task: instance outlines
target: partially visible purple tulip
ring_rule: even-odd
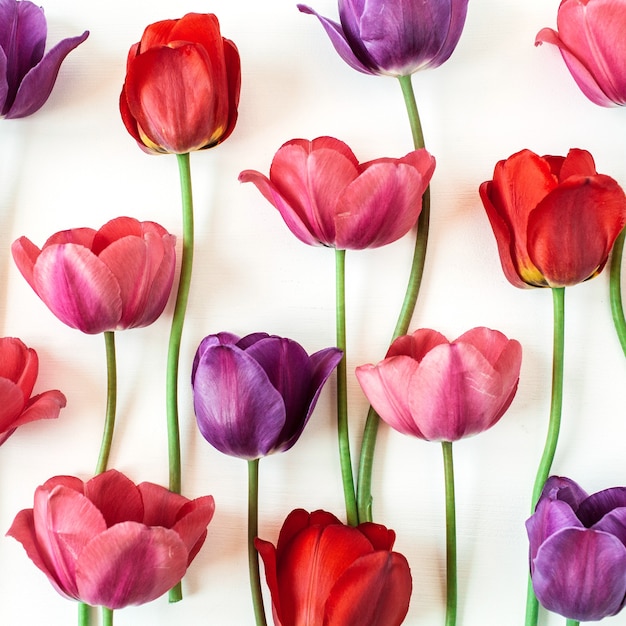
[[[11,119],[26,117],[40,109],[47,100],[55,83],[61,63],[72,50],[87,39],[89,32],[85,31],[82,35],[62,40],[44,55],[47,33],[47,26],[43,9],[26,0],[0,0],[0,117]]]
[[[278,451],[286,451],[296,443],[311,415],[323,386],[343,355],[340,349],[327,348],[310,355],[294,340],[261,333],[252,334],[242,338],[230,333],[220,333],[204,338],[196,352],[192,372],[192,382],[194,405],[199,430],[208,442],[223,453],[248,460],[256,459]]]
[[[450,57],[460,38],[465,22],[468,0],[352,0],[338,0],[340,24],[322,16],[306,5],[298,4],[299,11],[317,16],[328,35],[335,49],[346,63],[360,72],[376,75],[407,76],[419,70],[438,67]]]
[[[614,487],[589,495],[570,479],[552,476],[546,482],[534,514],[525,522],[530,543],[530,568],[534,591],[539,601],[544,607],[569,619],[582,622],[596,621],[619,612],[626,602],[626,487]]]

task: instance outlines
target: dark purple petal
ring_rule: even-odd
[[[626,487],[611,488],[592,494],[581,503],[577,511],[577,514],[582,523],[587,527],[591,527],[603,518],[607,514],[614,509],[622,507],[626,507]]]
[[[50,94],[55,82],[62,62],[69,53],[88,38],[89,32],[85,31],[82,35],[66,39],[60,42],[46,54],[39,64],[32,68],[24,78],[19,87],[14,102],[4,114],[7,119],[21,118],[30,115],[43,106]]]
[[[611,511],[602,517],[602,519],[591,527],[593,530],[606,532],[616,536],[626,547],[626,507],[620,507]]]
[[[539,502],[546,499],[553,500],[560,500],[565,502],[571,506],[575,512],[581,503],[589,496],[575,481],[565,477],[550,476],[544,485]]]
[[[271,383],[262,367],[245,352],[231,345],[218,345],[206,350],[201,356],[196,367],[193,385],[194,406],[199,429],[208,442],[223,453],[246,459],[254,459],[268,454],[274,447],[277,438],[285,423],[285,407],[281,396]]]
[[[535,559],[532,578],[535,594],[544,607],[567,618],[585,622],[598,620],[617,613],[622,607],[626,591],[626,547],[615,537],[606,533],[581,529],[567,528],[548,539],[540,548]]]

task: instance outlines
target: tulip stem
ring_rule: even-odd
[[[564,310],[565,288],[552,288],[554,313],[552,382],[550,415],[546,442],[539,466],[532,494],[531,514],[532,514],[541,495],[545,482],[549,476],[559,437],[563,399],[564,345]],[[534,593],[531,580],[529,577],[527,594],[526,617],[526,626],[536,626],[538,619],[538,601]]]
[[[335,249],[336,273],[336,347],[342,350],[343,356],[337,367],[337,416],[339,451],[347,521],[350,526],[357,526],[359,522],[350,450],[348,422],[346,339],[345,273],[345,250]]]
[[[113,626],[113,610],[105,607],[102,607],[101,616],[102,614],[102,626]]]
[[[115,422],[117,398],[117,373],[116,362],[115,339],[114,331],[105,331],[104,335],[106,351],[107,377],[107,401],[105,417],[105,422],[100,451],[95,472],[96,475],[103,473],[107,470],[113,436]]]
[[[90,626],[91,622],[91,606],[85,603],[79,602],[78,605],[78,626]]]
[[[259,459],[256,459],[248,461],[248,555],[250,586],[256,626],[266,626],[266,620],[261,585],[259,562],[258,554],[254,542],[258,535],[258,493],[259,471]]]
[[[566,619],[566,626],[579,626],[580,622],[578,620],[570,619]]]
[[[452,442],[443,441],[442,445],[444,468],[446,515],[446,581],[447,585],[446,598],[446,626],[455,626],[457,614],[457,556],[456,523],[455,493]]]
[[[430,187],[427,187],[422,198],[422,208],[417,225],[417,232],[412,262],[404,300],[391,341],[407,333],[415,308],[423,276],[428,239],[430,216]],[[375,447],[380,419],[374,409],[370,407],[364,429],[359,461],[359,467],[357,485],[358,513],[360,522],[372,521],[372,478]],[[399,78],[410,124],[415,149],[425,148],[423,132],[410,75]]]
[[[626,355],[626,321],[623,308],[621,288],[621,271],[624,243],[626,235],[626,228],[617,237],[614,244],[611,258],[610,271],[610,301],[613,320],[620,344],[625,355]]]
[[[179,281],[175,306],[171,326],[167,361],[166,394],[167,426],[169,463],[169,490],[177,494],[181,494],[181,459],[178,405],[178,378],[179,362],[182,334],[189,293],[193,261],[194,238],[193,205],[189,153],[177,155],[182,199],[182,225],[183,239]],[[180,582],[169,592],[169,602],[176,602],[182,600],[182,591]]]

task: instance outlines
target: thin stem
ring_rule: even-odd
[[[613,320],[620,344],[625,355],[626,355],[626,319],[624,314],[621,290],[621,271],[624,243],[626,236],[626,228],[618,236],[614,244],[611,258],[610,271],[610,301]]]
[[[113,610],[105,607],[102,607],[101,613],[102,617],[102,626],[113,626],[113,614],[114,616]]]
[[[445,495],[446,509],[446,580],[447,584],[446,599],[446,626],[455,626],[457,614],[457,552],[456,529],[455,496],[452,442],[442,442],[442,448],[444,464]]]
[[[338,437],[341,471],[346,511],[347,523],[352,526],[357,526],[359,521],[356,503],[356,497],[351,460],[348,424],[347,377],[346,344],[345,278],[345,250],[335,250],[336,272],[336,346],[343,351],[343,356],[337,367],[337,417]]]
[[[248,555],[250,586],[256,626],[266,626],[266,619],[262,594],[258,553],[253,542],[258,535],[258,495],[259,459],[248,461]]]
[[[179,362],[182,334],[189,293],[193,261],[194,237],[193,210],[190,164],[189,153],[177,155],[181,188],[182,208],[182,229],[183,235],[181,267],[177,295],[171,327],[167,360],[166,397],[169,468],[169,490],[181,494],[181,461],[178,404],[178,378]],[[170,591],[169,602],[176,602],[182,599],[182,592],[180,583]]]
[[[91,606],[87,604],[80,602],[78,605],[78,626],[90,626],[91,622]]]
[[[579,626],[580,622],[578,620],[570,619],[566,619],[566,626]]]
[[[552,288],[554,317],[553,326],[553,354],[552,377],[551,404],[547,437],[534,484],[532,495],[531,513],[533,513],[551,469],[557,446],[560,428],[563,398],[564,341],[564,304],[565,292],[564,288]],[[526,626],[536,626],[538,619],[538,602],[532,587],[532,580],[529,579],[528,583],[526,613]]]
[[[427,188],[422,198],[422,210],[418,219],[416,240],[408,282],[403,303],[393,335],[392,340],[407,333],[414,311],[423,275],[427,248],[430,217],[430,189]],[[379,417],[370,406],[365,424],[359,462],[359,468],[357,484],[358,512],[360,522],[372,521],[372,485],[373,462],[379,423]],[[415,149],[424,148],[425,144],[421,123],[410,76],[399,77],[408,116]]]
[[[105,422],[100,451],[95,472],[96,476],[106,471],[108,464],[113,436],[115,422],[117,398],[117,373],[116,362],[115,339],[114,331],[105,331],[104,335],[106,351],[107,377],[107,401],[105,417]]]

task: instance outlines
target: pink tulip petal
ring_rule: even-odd
[[[2,404],[0,408],[0,434],[13,427],[14,423],[21,413],[24,407],[26,401],[20,388],[13,382],[5,378],[0,378],[0,398],[2,398]]]
[[[27,399],[31,395],[38,373],[38,357],[36,351],[27,347],[21,340],[11,337],[0,338],[0,378],[4,378],[9,380],[16,384],[22,391],[24,398]]]
[[[99,605],[114,609],[141,604],[154,600],[166,592],[181,580],[187,568],[187,550],[178,534],[174,530],[158,527],[148,527],[135,522],[122,522],[94,537],[79,554],[76,570],[76,577],[80,598],[88,604]]]
[[[431,329],[426,329],[422,328],[409,335],[403,335],[394,340],[388,350],[386,357],[399,356],[408,356],[418,362],[422,360],[425,355],[437,345],[450,343],[446,337],[440,333]]]
[[[135,484],[123,474],[116,470],[110,470],[97,475],[85,483],[84,490],[85,495],[100,511],[108,527],[124,521],[130,521],[143,522],[144,508],[140,492]]]
[[[207,527],[213,517],[215,506],[214,500],[212,496],[205,496],[193,500],[184,505],[179,514],[179,521],[171,528],[177,532],[187,547],[189,554],[187,564],[191,563],[204,543],[207,533]]]
[[[18,269],[33,290],[37,293],[37,289],[35,285],[34,276],[34,266],[41,252],[41,250],[25,237],[20,237],[11,245],[11,250],[14,261]]]

